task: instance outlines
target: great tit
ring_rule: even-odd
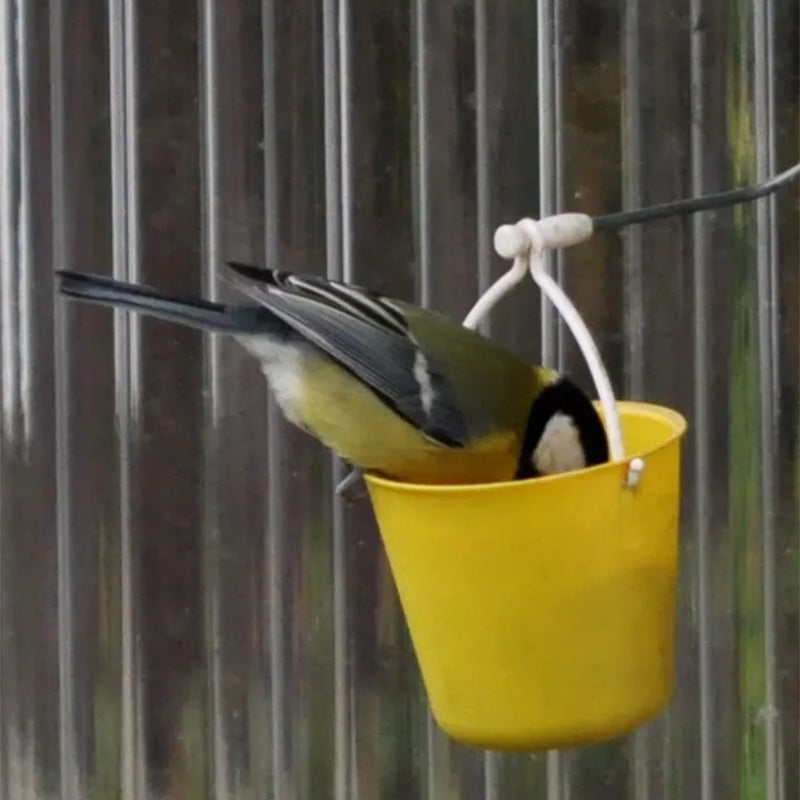
[[[527,364],[497,344],[435,312],[382,296],[350,284],[240,264],[230,264],[239,289],[253,302],[233,305],[169,296],[151,288],[95,275],[59,271],[60,293],[84,301],[118,307],[205,330],[232,334],[258,361],[285,416],[360,469],[401,481],[429,484],[468,484],[526,478],[578,469],[609,460],[605,429],[591,401],[575,384],[551,370]]]

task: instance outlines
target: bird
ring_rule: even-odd
[[[356,285],[315,276],[228,261],[232,281],[242,295],[242,302],[226,303],[173,296],[146,285],[132,284],[102,275],[71,271],[56,272],[59,293],[69,299],[115,307],[203,330],[231,335],[256,359],[283,414],[290,422],[311,434],[355,468],[339,488],[341,492],[366,471],[398,482],[435,485],[480,484],[535,478],[594,466],[609,461],[608,441],[603,423],[588,395],[566,376],[547,368],[529,364],[499,344],[433,310],[388,297]]]

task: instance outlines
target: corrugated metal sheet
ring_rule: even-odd
[[[799,336],[797,190],[757,204],[605,234],[555,259],[560,275],[599,340],[621,395],[672,405],[689,415],[681,573],[679,690],[667,714],[626,740],[588,749],[528,755],[485,754],[453,744],[431,722],[402,615],[368,505],[345,507],[332,496],[337,467],[318,445],[280,421],[255,364],[227,340],[54,301],[50,274],[55,267],[104,271],[180,291],[225,295],[216,267],[228,257],[348,278],[461,316],[503,265],[489,249],[494,225],[559,209],[601,213],[746,184],[798,159],[798,7],[790,2],[503,0],[386,2],[241,0],[0,0],[0,794],[9,800],[48,798],[514,800],[792,798],[800,796],[797,449]],[[531,358],[559,364],[589,381],[575,346],[531,287],[524,287],[495,314],[490,332]]]

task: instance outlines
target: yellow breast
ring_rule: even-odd
[[[297,402],[294,414],[299,422],[329,447],[357,466],[400,480],[424,483],[473,483],[512,479],[516,469],[520,445],[518,437],[514,431],[499,431],[483,437],[462,448],[450,448],[431,441],[413,426],[394,413],[370,390],[337,365],[323,358],[311,357],[303,360],[303,391]]]

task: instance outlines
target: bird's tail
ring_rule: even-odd
[[[86,302],[121,308],[169,321],[201,329],[237,333],[255,332],[267,330],[280,324],[266,309],[256,306],[230,306],[204,300],[173,297],[148,287],[124,282],[102,276],[60,270],[57,274],[59,292],[63,295]]]

